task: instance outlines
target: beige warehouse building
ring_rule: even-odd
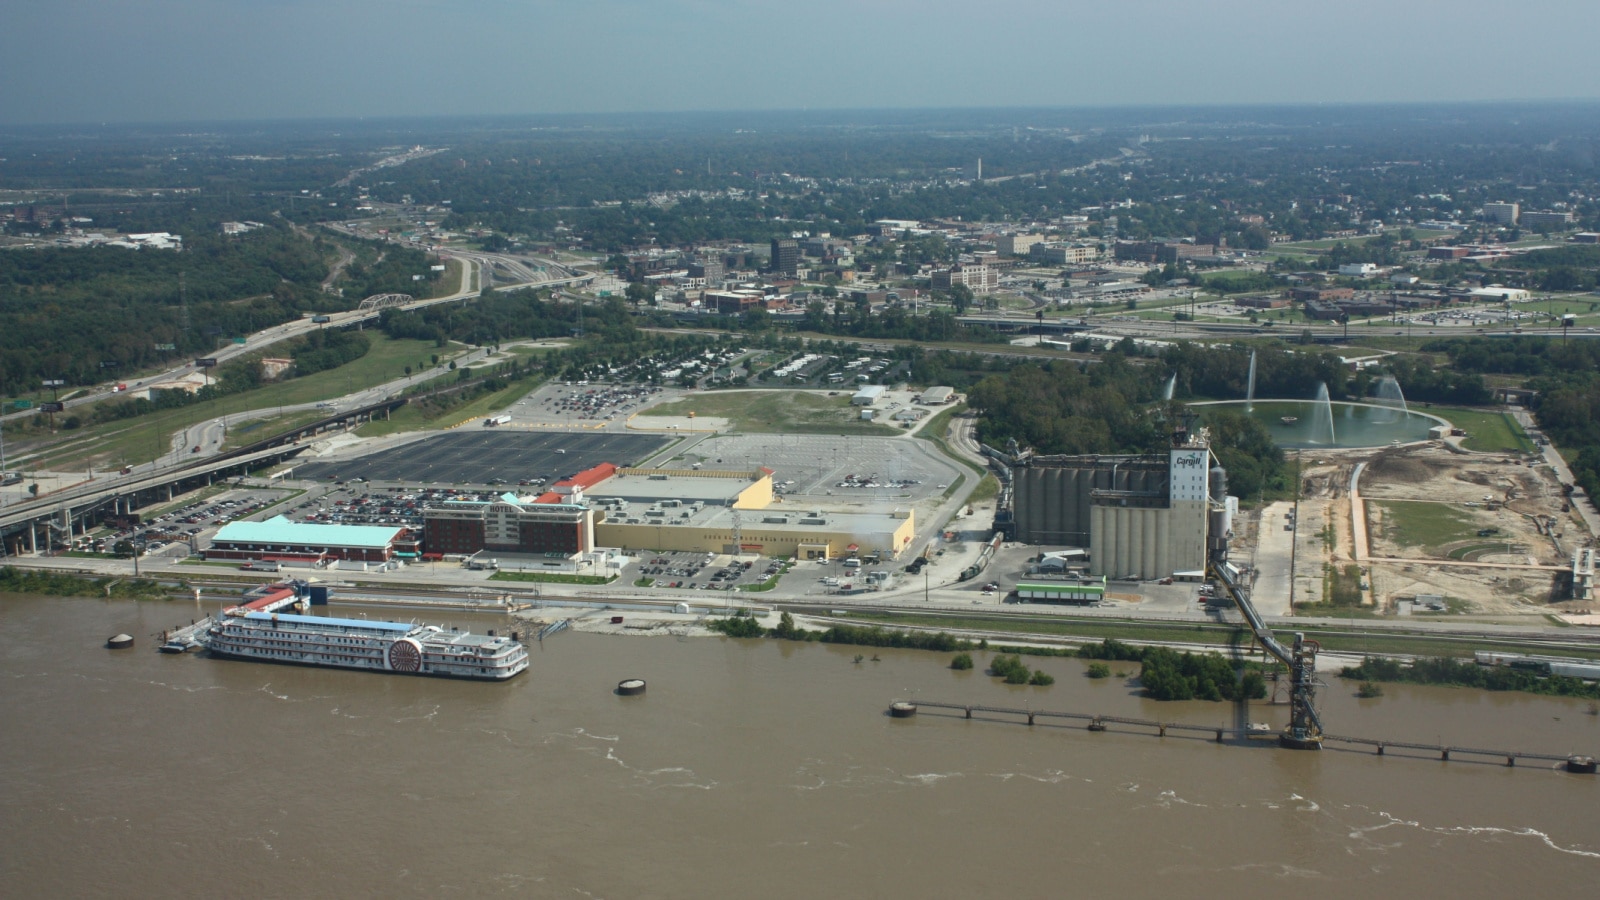
[[[801,560],[867,555],[896,560],[913,542],[916,522],[912,509],[887,509],[881,512],[846,512],[775,502],[771,470],[749,471],[661,469],[619,469],[616,476],[588,491],[588,502],[598,511],[593,535],[596,545],[638,550],[650,549],[718,553],[758,553],[768,557],[790,556]]]

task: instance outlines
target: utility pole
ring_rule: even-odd
[[[1298,544],[1298,530],[1300,522],[1298,515],[1301,492],[1301,451],[1297,449],[1295,457],[1295,472],[1294,501],[1293,512],[1294,516],[1291,543],[1290,575],[1288,607],[1292,615],[1294,603],[1295,580]]]
[[[190,313],[187,301],[186,286],[186,270],[181,270],[179,278],[180,308],[180,335],[186,336],[190,329]]]

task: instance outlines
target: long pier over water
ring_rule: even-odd
[[[1277,733],[1266,729],[1242,729],[1077,712],[921,700],[913,701],[896,700],[889,706],[889,713],[896,718],[909,718],[922,709],[946,710],[963,713],[964,718],[973,719],[975,713],[1013,717],[1025,720],[1030,727],[1043,718],[1083,722],[1091,733],[1107,731],[1113,726],[1152,730],[1152,736],[1164,737],[1170,733],[1205,736],[1217,742],[1229,739],[1277,739]],[[1436,744],[1429,744],[1337,735],[1323,733],[1322,742],[1370,748],[1379,756],[1391,749],[1428,752],[1443,761],[1461,757],[1483,760],[1498,760],[1513,768],[1520,761],[1560,763],[1570,772],[1588,774],[1596,773],[1596,762],[1592,756],[1563,755]]]

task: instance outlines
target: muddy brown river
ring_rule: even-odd
[[[884,714],[891,699],[909,698],[1151,717],[1233,727],[1231,705],[1143,701],[1124,678],[1089,681],[1076,659],[1033,660],[1059,679],[1053,687],[1008,687],[978,671],[952,672],[948,655],[796,643],[561,634],[531,648],[532,668],[510,684],[490,684],[158,655],[150,635],[193,614],[182,605],[0,595],[0,894],[9,897],[484,897],[693,898],[1158,896],[1587,897],[1600,879],[1600,777],[1568,774],[1552,764],[1444,761],[1340,750],[1309,753],[1198,738],[1088,732],[1079,724],[1033,726],[924,712],[905,721]],[[1600,721],[1585,701],[1394,685],[1378,700],[1359,700],[1337,679],[1323,694],[1323,719],[1339,734],[1556,753],[1600,751]],[[617,697],[613,687],[627,676],[647,679],[645,696]],[[1282,725],[1287,707],[1255,704],[1249,718]],[[140,639],[134,650],[106,651],[104,638],[124,630]],[[444,622],[480,630],[499,623],[464,616]]]

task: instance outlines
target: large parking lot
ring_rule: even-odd
[[[408,526],[420,532],[426,508],[451,500],[486,502],[495,498],[499,493],[491,491],[479,492],[440,488],[416,489],[392,488],[370,485],[361,485],[337,489],[313,498],[309,497],[285,513],[291,518],[300,521],[327,524],[356,525],[387,525]]]
[[[740,586],[752,586],[781,575],[785,564],[779,560],[687,551],[668,551],[659,553],[641,552],[637,559],[637,565],[630,573],[638,586],[695,591],[737,591]]]
[[[296,474],[301,479],[344,481],[356,479],[417,485],[515,485],[541,478],[551,481],[606,462],[624,466],[634,465],[665,447],[670,439],[661,436],[597,432],[553,433],[471,426],[349,460],[309,463],[298,468]]]
[[[609,385],[591,386],[567,383],[551,385],[529,394],[506,410],[515,422],[551,426],[568,426],[575,423],[612,421],[629,415],[660,398],[663,388],[644,385]]]
[[[233,490],[202,500],[196,500],[154,516],[143,516],[138,526],[108,528],[105,532],[86,536],[75,543],[73,549],[94,552],[113,553],[119,543],[126,542],[147,555],[189,556],[190,542],[228,522],[249,517],[276,504],[284,498],[286,492],[277,490]]]
[[[669,465],[682,466],[698,463],[707,468],[752,469],[760,465],[772,469],[775,490],[781,495],[827,497],[872,503],[912,502],[939,496],[961,473],[950,463],[929,452],[922,441],[904,439],[824,435],[741,434],[712,436],[685,451]]]

